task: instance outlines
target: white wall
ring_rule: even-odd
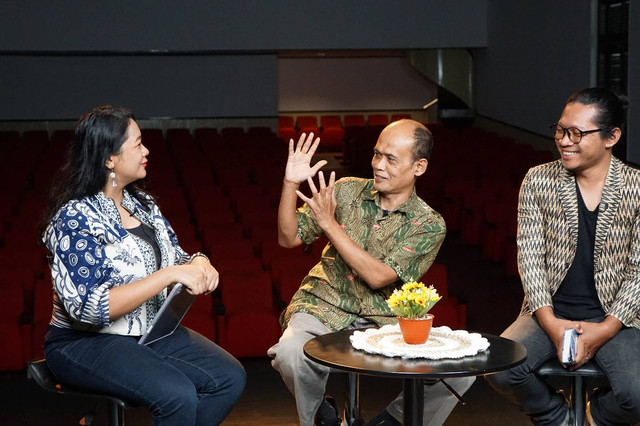
[[[418,73],[409,63],[405,57],[385,57],[383,58],[326,58],[278,59],[279,112],[318,111],[359,111],[382,110],[418,110],[425,104],[437,97],[437,86]]]

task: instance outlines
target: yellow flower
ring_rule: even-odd
[[[426,287],[424,284],[413,281],[405,284],[399,289],[395,289],[387,301],[389,308],[398,316],[406,318],[419,318],[424,316],[441,298],[433,286]]]

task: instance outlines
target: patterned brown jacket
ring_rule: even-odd
[[[522,279],[525,297],[521,314],[529,314],[544,306],[552,306],[552,297],[559,287],[573,261],[576,252],[578,231],[578,206],[574,174],[564,168],[559,160],[530,169],[521,185],[518,213],[518,234],[517,238],[519,271]],[[600,302],[606,314],[616,317],[626,326],[640,328],[640,171],[627,166],[616,158],[612,157],[604,187],[597,220],[594,251],[594,269],[596,289]]]

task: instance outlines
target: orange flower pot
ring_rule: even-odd
[[[433,315],[427,314],[424,318],[416,319],[410,319],[397,317],[398,321],[404,341],[408,344],[422,344],[427,341],[433,322]]]

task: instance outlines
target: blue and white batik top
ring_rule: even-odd
[[[111,288],[139,280],[156,271],[155,255],[151,245],[142,239],[127,232],[123,227],[115,202],[101,192],[95,195],[67,202],[58,212],[47,228],[43,240],[52,255],[51,270],[54,287],[53,313],[50,324],[60,328],[70,328],[88,330],[104,333],[138,336],[146,331],[166,296],[166,289],[131,312],[112,322],[109,319],[109,293]],[[161,254],[160,268],[188,262],[189,257],[179,246],[175,233],[154,202],[149,212],[125,190],[122,205],[139,220],[153,229]]]

